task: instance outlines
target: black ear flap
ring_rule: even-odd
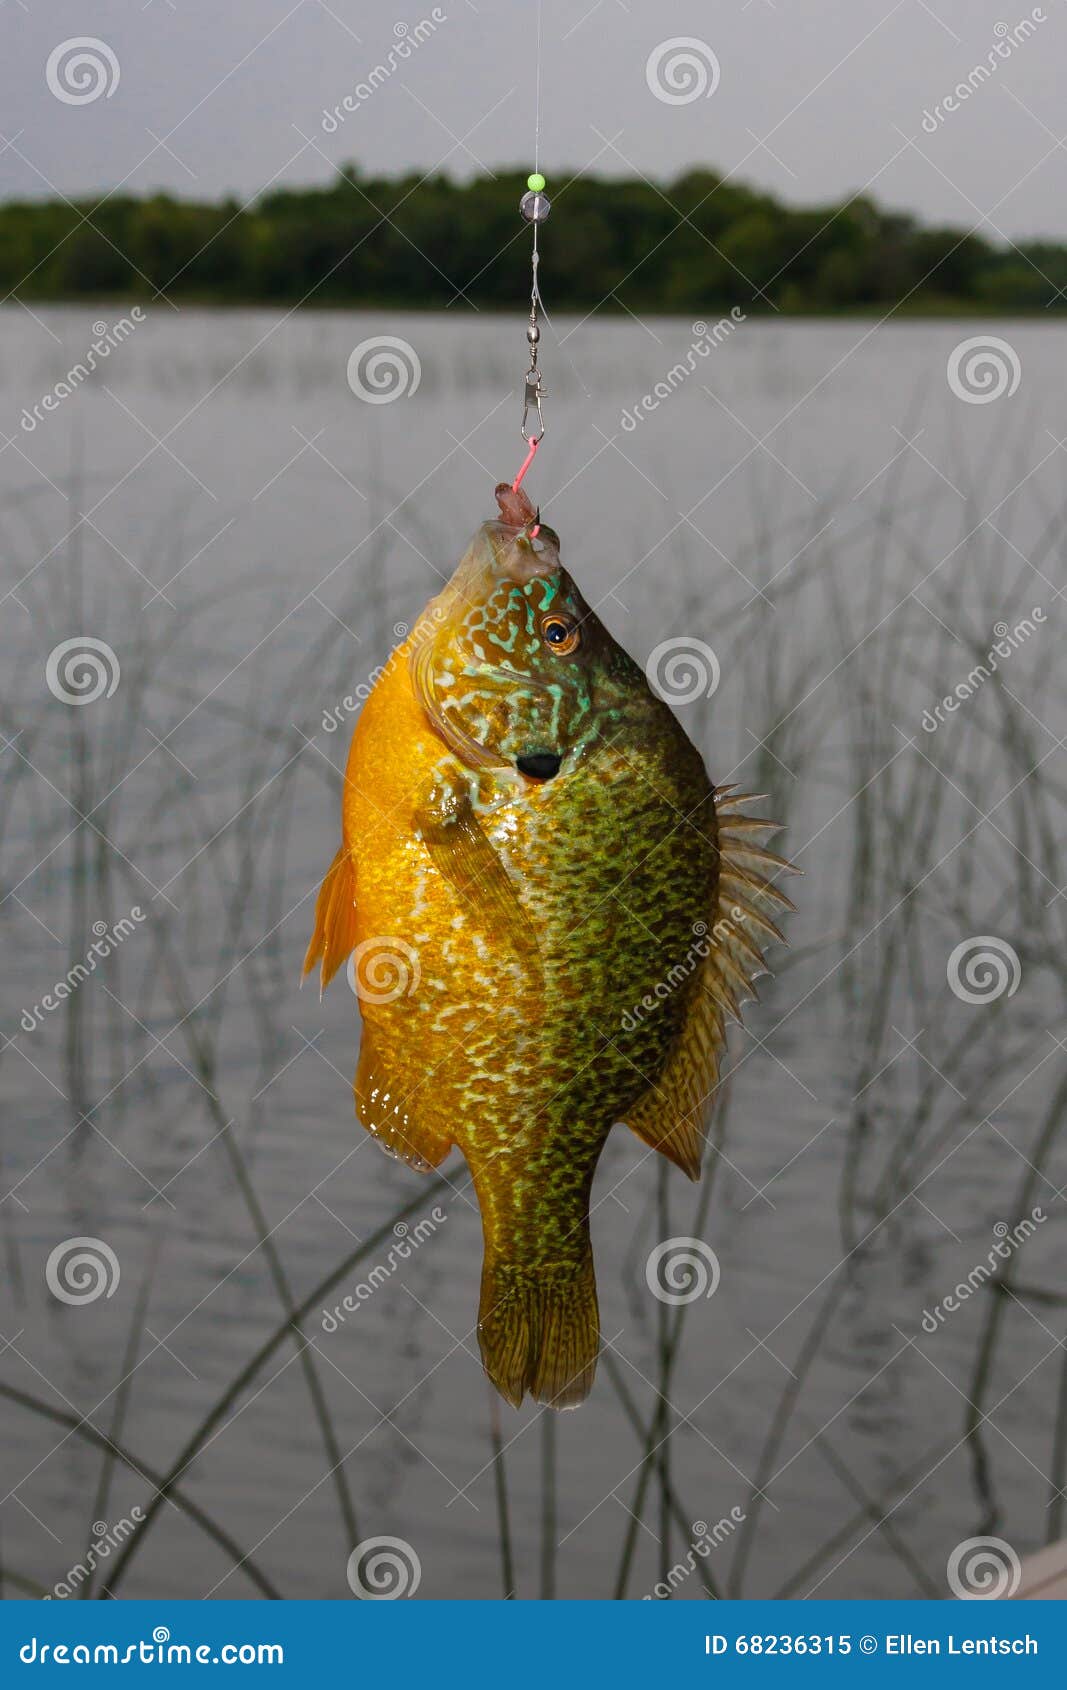
[[[515,762],[519,772],[531,779],[542,781],[549,781],[558,774],[562,759],[554,753],[534,753],[518,757]]]

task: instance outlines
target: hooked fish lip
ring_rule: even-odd
[[[538,782],[545,782],[555,778],[561,767],[562,759],[559,755],[549,752],[537,752],[520,755],[516,759],[516,766],[520,773],[528,778]]]

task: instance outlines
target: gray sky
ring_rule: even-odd
[[[922,119],[995,47],[995,27],[1032,16],[1030,0],[624,0],[544,0],[543,166],[549,178],[565,167],[667,177],[694,163],[710,164],[798,203],[827,202],[866,188],[882,201],[935,221],[982,226],[990,234],[1067,237],[1067,149],[1058,145],[1067,71],[1067,0],[1044,0],[1034,38],[1022,41],[962,106],[925,134]],[[322,110],[336,106],[388,53],[398,24],[413,28],[434,9],[422,0],[205,0],[0,0],[0,131],[15,142],[0,154],[0,197],[164,188],[183,195],[252,197],[270,182],[322,180],[350,157],[376,173],[446,168],[459,175],[532,160],[535,107],[536,0],[442,0],[443,21],[333,134],[322,131]],[[114,93],[85,104],[67,104],[48,90],[44,68],[54,47],[76,36],[95,36],[110,46],[121,71]],[[657,100],[646,83],[646,64],[657,44],[682,35],[708,44],[722,72],[714,94],[680,105]]]

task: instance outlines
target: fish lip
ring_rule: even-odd
[[[537,541],[533,541],[525,528],[512,526],[499,521],[486,521],[480,531],[480,536],[487,551],[492,573],[498,579],[510,580],[523,587],[536,578],[547,579],[558,573],[561,568],[558,537],[554,531],[545,527]]]
[[[522,754],[516,758],[515,765],[521,775],[537,784],[546,784],[558,775],[563,761],[562,756],[553,752],[531,752]]]

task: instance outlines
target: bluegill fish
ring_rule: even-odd
[[[713,786],[698,752],[640,668],[614,640],[560,564],[558,536],[537,522],[525,494],[499,487],[500,519],[484,523],[449,581],[383,670],[356,724],[344,782],[341,847],[323,883],[305,969],[319,964],[324,985],[349,956],[363,1023],[355,1092],[357,1116],[385,1149],[421,1170],[435,1168],[458,1146],[469,1166],[481,1213],[485,1245],[478,1333],[485,1370],[503,1396],[517,1406],[526,1394],[560,1408],[578,1404],[591,1389],[600,1339],[588,1206],[597,1161],[613,1123],[622,1122],[694,1179],[699,1178],[704,1117],[725,1045],[725,1029],[764,970],[763,945],[781,937],[772,914],[790,902],[773,881],[790,866],[760,843],[773,824],[742,813],[743,794]]]

